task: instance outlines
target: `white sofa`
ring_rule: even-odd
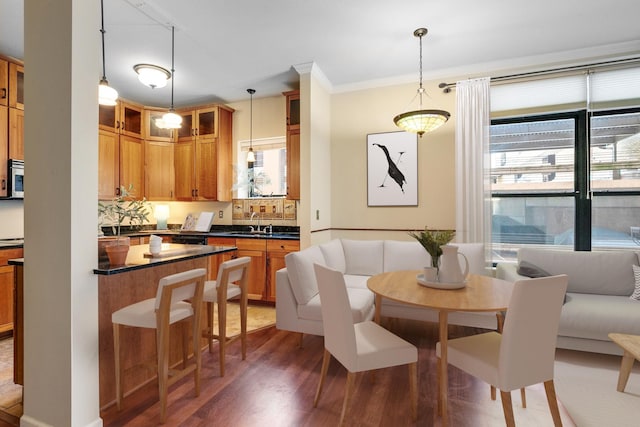
[[[313,268],[315,262],[343,272],[351,305],[354,321],[358,322],[371,319],[374,314],[374,295],[366,286],[367,279],[371,276],[382,272],[413,269],[418,270],[430,265],[430,256],[417,241],[361,240],[336,239],[326,243],[309,247],[301,251],[288,254],[285,259],[286,267],[276,272],[276,325],[279,329],[322,336],[323,332],[320,301],[317,284]],[[382,316],[438,322],[438,312],[427,308],[421,308],[383,299],[381,310]],[[492,329],[497,327],[496,317],[494,313],[450,313],[448,323]],[[470,273],[485,274],[484,257],[484,246],[480,243],[454,243],[468,259]]]
[[[496,277],[511,281],[515,281],[526,277],[518,274],[518,266],[524,261],[534,266],[530,270],[540,269],[544,275],[568,274],[569,282],[565,302],[563,306],[559,328],[557,346],[561,348],[611,354],[622,354],[621,349],[608,339],[608,333],[615,332],[640,335],[640,302],[629,298],[635,288],[635,282],[632,265],[640,265],[640,253],[629,251],[569,251],[529,248],[519,249],[517,262],[501,262],[497,264]]]

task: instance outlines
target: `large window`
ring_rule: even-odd
[[[640,219],[640,108],[627,110],[605,111],[590,114],[585,111],[494,120],[491,127],[492,243],[495,261],[514,258],[518,248],[524,246],[545,246],[581,250],[613,248],[639,248],[640,236]]]
[[[237,197],[242,198],[250,197],[281,196],[286,194],[286,142],[284,137],[276,137],[251,141],[251,145],[255,155],[255,162],[249,167],[247,161],[247,153],[250,145],[250,141],[241,141],[238,156],[238,164],[243,166],[237,168]]]

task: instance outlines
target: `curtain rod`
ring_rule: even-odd
[[[574,71],[583,71],[608,67],[618,67],[622,68],[622,66],[640,64],[640,57],[633,57],[624,59],[600,62],[580,65],[570,66],[552,69],[535,71],[522,73],[499,76],[490,78],[491,82],[498,82],[523,79],[552,74],[559,74]],[[438,85],[445,93],[450,93],[455,87],[457,83],[449,83],[443,82]]]

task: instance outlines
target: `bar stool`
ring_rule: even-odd
[[[123,396],[122,383],[123,375],[120,337],[124,326],[156,329],[157,365],[161,423],[165,423],[168,387],[190,373],[194,372],[195,390],[196,397],[200,392],[201,354],[199,344],[201,327],[200,325],[202,298],[207,271],[203,267],[167,276],[160,279],[155,297],[121,308],[112,314],[114,341],[114,352],[116,383],[116,403],[119,411]],[[170,325],[183,322],[183,365],[181,370],[169,369]],[[188,330],[187,323],[190,319],[192,321],[193,357],[192,363],[187,363],[188,355]]]
[[[246,325],[248,296],[247,289],[251,257],[242,257],[224,262],[220,265],[216,281],[205,281],[203,299],[207,307],[207,327],[203,333],[209,344],[209,352],[213,354],[213,339],[217,339],[219,343],[220,377],[224,376],[225,366],[225,357],[226,345],[240,338],[242,351],[242,360],[246,359]],[[226,337],[227,300],[240,296],[240,306],[241,334],[230,338]],[[218,304],[218,334],[214,334],[214,303]]]

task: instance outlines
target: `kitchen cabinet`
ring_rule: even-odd
[[[282,93],[286,96],[286,114],[287,118],[286,127],[287,177],[287,198],[293,200],[300,200],[300,99],[299,90]]]
[[[211,107],[179,112],[183,119],[182,127],[177,130],[177,141],[174,147],[175,169],[175,199],[184,201],[195,200],[231,201],[232,190],[232,116],[233,110],[222,106]]]
[[[159,201],[169,201],[174,199],[175,184],[174,173],[174,144],[169,142],[146,140],[144,152],[145,164],[145,196],[148,200]]]
[[[24,119],[25,113],[23,109],[9,108],[9,144],[8,148],[9,152],[9,158],[12,159],[24,160]]]
[[[118,135],[114,132],[99,130],[98,153],[98,196],[99,200],[107,200],[119,196],[121,186],[128,188],[132,185],[136,198],[142,198],[144,194],[144,145],[141,139],[124,135]]]
[[[12,249],[4,249],[0,250],[0,335],[13,331],[14,323],[14,300],[15,292],[14,267],[7,264],[9,259],[19,258],[23,257],[23,248],[14,248]]]
[[[8,149],[9,126],[8,121],[9,108],[3,105],[0,105],[0,165],[7,165],[8,155],[9,150]],[[7,167],[0,167],[0,197],[6,197],[8,193],[8,171]]]
[[[213,255],[209,257],[210,263],[209,262],[208,280],[217,280],[217,276],[220,265],[224,262],[238,257],[237,251],[231,251]],[[211,246],[236,246],[236,238],[218,237],[209,237],[207,240],[207,244]]]
[[[248,298],[251,300],[266,300],[266,239],[254,238],[249,238],[243,239],[236,239],[237,255],[238,258],[245,257],[251,257],[249,284],[248,282]]]
[[[286,266],[285,261],[285,257],[288,253],[301,250],[299,241],[293,240],[273,240],[269,239],[267,242],[267,279],[265,295],[267,301],[275,302],[276,298],[276,272]]]
[[[144,139],[147,141],[151,141],[172,142],[174,137],[174,129],[169,129],[161,128],[156,125],[156,121],[162,118],[163,115],[167,113],[167,109],[158,109],[149,107],[145,107],[144,112]]]
[[[115,106],[109,106],[99,105],[99,128],[103,130],[115,132],[118,134],[130,136],[139,138],[143,138],[143,106],[126,100],[120,99]]]
[[[9,88],[8,92],[9,98],[9,107],[24,110],[24,65],[13,62],[9,62]]]
[[[9,62],[6,60],[0,57],[0,106],[8,106],[9,98],[8,92],[9,88]]]

